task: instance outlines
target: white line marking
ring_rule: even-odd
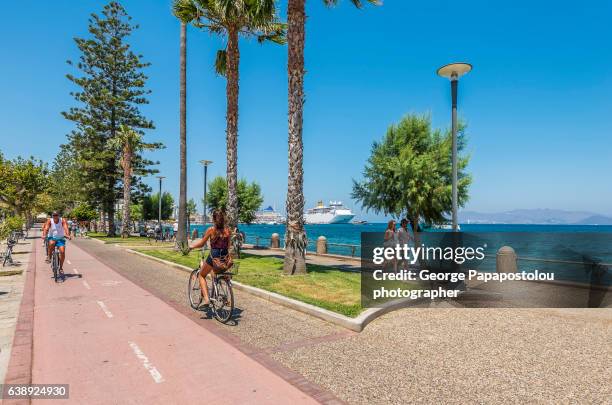
[[[66,260],[69,265],[71,265],[71,262],[68,260]]]
[[[147,356],[141,350],[136,343],[129,341],[128,343],[132,349],[137,358],[141,360],[144,368],[149,372],[155,383],[160,383],[164,381],[163,377],[159,371],[151,364]]]
[[[98,304],[104,312],[108,318],[113,318],[113,314],[109,311],[105,304],[101,301],[97,301]]]
[[[76,274],[79,274],[78,270],[75,268],[73,268],[73,272]]]
[[[83,280],[82,282],[84,286],[88,289],[91,289],[90,285],[86,282],[88,281]]]

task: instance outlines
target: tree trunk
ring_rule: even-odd
[[[108,218],[107,232],[107,236],[111,237],[115,237],[116,235],[114,216],[115,214],[115,202],[114,198],[112,200],[107,201],[107,206],[105,210],[107,214]]]
[[[104,209],[101,209],[100,212],[100,217],[99,221],[100,223],[97,228],[96,232],[106,233],[107,231],[105,215]]]
[[[105,203],[104,210],[108,217],[107,222],[107,236],[112,237],[116,237],[115,222],[114,216],[115,214],[115,201],[116,203],[115,188],[116,182],[115,178],[108,178],[108,191],[105,197]]]
[[[180,40],[180,182],[179,199],[178,228],[176,238],[176,244],[180,246],[187,242],[186,217],[187,182],[186,143],[186,53],[186,24],[181,21]]]
[[[123,167],[124,171],[123,178],[124,187],[123,192],[123,215],[121,237],[127,239],[130,235],[131,220],[130,216],[131,194],[131,172],[132,152],[127,145],[124,150],[123,163]]]
[[[305,255],[307,240],[304,228],[303,212],[304,208],[303,181],[303,147],[302,132],[303,128],[304,80],[305,7],[305,0],[288,0],[288,97],[288,155],[289,165],[287,198],[286,202],[287,220],[285,239],[285,251],[284,270],[285,274],[301,274],[306,273]]]
[[[226,63],[226,69],[227,83],[226,87],[227,105],[227,113],[226,117],[227,123],[226,135],[227,151],[227,187],[228,191],[227,212],[227,224],[232,232],[236,228],[238,221],[237,173],[237,149],[238,127],[238,107],[239,85],[239,59],[238,30],[236,26],[235,28],[228,31],[228,37]]]

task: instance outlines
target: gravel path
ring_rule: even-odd
[[[343,340],[276,354],[275,358],[350,402],[361,403],[612,403],[612,323],[610,310],[476,309],[437,308],[433,309],[406,309],[388,314],[371,324],[359,335]]]
[[[612,309],[460,309],[447,307],[403,309],[383,316],[367,326],[361,334],[355,334],[300,313],[238,291],[236,301],[242,311],[236,325],[223,327],[242,341],[271,354],[273,358],[350,403],[581,403],[612,403]],[[84,240],[76,242],[91,253],[159,296],[186,306],[184,294],[187,273],[128,253],[121,249]]]

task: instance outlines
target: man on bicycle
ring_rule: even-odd
[[[65,243],[66,238],[71,239],[70,231],[66,220],[60,217],[58,212],[54,211],[51,218],[46,222],[43,228],[43,239],[48,239],[48,248],[46,261],[48,264],[51,260],[51,256],[56,246],[58,247],[60,264],[60,274],[63,274],[63,265],[65,257]]]

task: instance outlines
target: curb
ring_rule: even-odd
[[[416,304],[418,300],[402,299],[391,301],[384,304],[378,308],[368,308],[355,318],[351,318],[328,310],[271,292],[234,281],[232,284],[239,290],[244,291],[253,295],[315,317],[356,332],[361,332],[365,326],[378,317],[389,312],[412,304]],[[130,249],[125,249],[126,251],[167,265],[190,273],[193,269],[186,266],[155,257]]]

